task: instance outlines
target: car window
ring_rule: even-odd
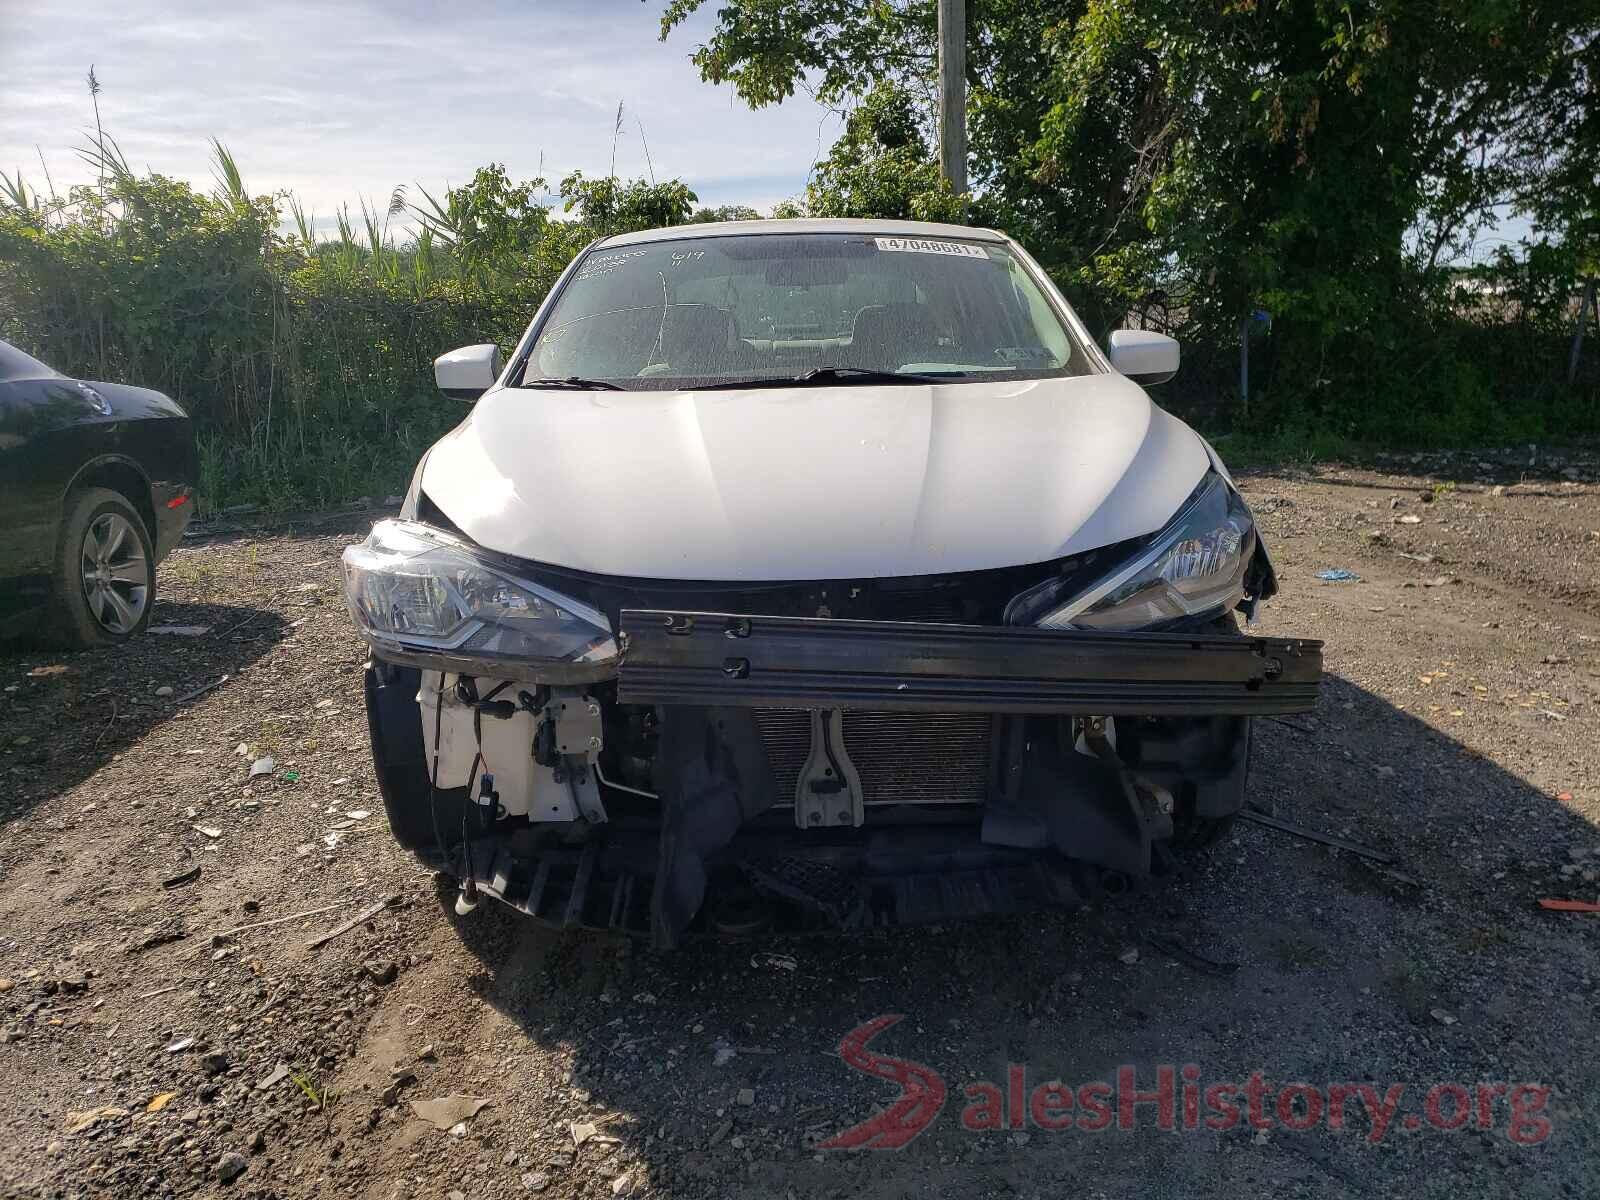
[[[633,389],[659,390],[745,379],[781,379],[828,367],[935,376],[952,381],[1044,377],[1089,373],[1089,359],[1023,264],[1005,245],[975,240],[853,234],[758,234],[678,239],[592,251],[576,266],[539,330],[521,377],[600,379]]]
[[[0,341],[0,382],[9,382],[19,380],[59,377],[59,373],[55,371],[47,365],[31,357],[5,341]]]

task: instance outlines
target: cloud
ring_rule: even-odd
[[[177,0],[0,0],[0,166],[39,182],[38,145],[59,189],[89,177],[74,152],[94,120],[84,77],[92,62],[102,85],[101,116],[136,169],[148,168],[210,187],[209,138],[216,135],[232,150],[253,193],[292,189],[310,209],[326,213],[346,202],[385,197],[395,184],[420,182],[431,191],[466,179],[486,161],[503,161],[515,179],[542,173],[554,183],[574,168],[600,176],[610,171],[616,106],[624,104],[623,127],[615,139],[616,171],[625,176],[682,177],[709,203],[761,203],[800,192],[812,164],[838,135],[837,119],[802,96],[775,109],[751,112],[729,90],[702,83],[688,57],[710,28],[704,12],[664,44],[657,39],[660,5],[654,0],[459,0],[453,4],[288,0],[268,6]]]

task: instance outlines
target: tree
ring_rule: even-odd
[[[1069,290],[1094,325],[1105,329],[1155,294],[1165,297],[1187,340],[1220,349],[1237,336],[1241,319],[1259,307],[1272,311],[1277,379],[1316,407],[1370,408],[1374,367],[1424,322],[1447,318],[1445,269],[1489,223],[1511,211],[1533,212],[1575,234],[1593,211],[1595,102],[1591,91],[1600,0],[1355,0],[968,0],[969,135],[974,218],[1016,234]],[[803,89],[850,113],[843,135],[807,190],[812,211],[911,215],[917,157],[884,141],[890,111],[925,132],[933,121],[934,7],[932,0],[722,0],[709,36],[693,58],[707,82],[728,83],[751,105],[772,104]],[[671,0],[661,21],[664,37],[702,6],[703,0]]]
[[[496,264],[512,263],[532,252],[542,239],[549,215],[537,195],[545,189],[545,180],[539,178],[513,185],[502,164],[492,163],[477,170],[469,184],[448,189],[442,204],[419,185],[418,189],[428,204],[409,206],[430,235],[453,253],[458,263],[469,273],[486,271]]]
[[[752,220],[760,219],[760,213],[753,208],[743,205],[725,205],[715,208],[703,207],[696,210],[689,219],[691,223],[707,223]]]
[[[595,235],[600,236],[633,230],[670,226],[687,222],[698,198],[688,186],[677,179],[655,184],[637,180],[622,184],[614,177],[587,179],[576,170],[561,182],[560,191],[567,212],[576,211],[582,224]]]
[[[903,88],[891,83],[879,82],[848,115],[844,132],[826,159],[819,163],[806,191],[805,208],[810,215],[829,217],[852,216],[961,222],[964,199],[952,192],[941,174],[913,100]]]

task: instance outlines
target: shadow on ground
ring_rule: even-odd
[[[260,608],[236,605],[178,603],[157,598],[151,626],[205,627],[200,636],[150,632],[120,645],[73,653],[20,641],[0,644],[0,767],[0,824],[17,819],[51,796],[64,792],[160,725],[182,714],[221,682],[270,652],[291,627],[280,614]]]
[[[1596,1061],[1571,1049],[1593,1043],[1589,1004],[1572,1001],[1596,976],[1596,944],[1582,920],[1540,911],[1536,898],[1560,893],[1555,868],[1573,852],[1600,853],[1600,833],[1558,801],[1358,686],[1329,676],[1318,715],[1260,722],[1250,799],[1285,819],[1391,851],[1416,888],[1353,856],[1245,824],[1154,893],[1084,912],[992,919],[957,927],[828,938],[695,945],[665,957],[596,937],[555,935],[493,905],[459,927],[483,969],[471,984],[544,1052],[572,1048],[572,1100],[547,1120],[611,1120],[664,1189],[719,1182],[718,1195],[902,1195],[936,1181],[946,1194],[1236,1195],[1288,1188],[1304,1195],[1342,1195],[1374,1176],[1417,1181],[1417,1195],[1445,1194],[1467,1179],[1538,1195],[1580,1181],[1595,1152],[1590,1126],[1552,1100],[1549,1137],[1527,1146],[1508,1136],[1509,1104],[1496,1100],[1489,1129],[1407,1129],[1432,1084],[1484,1081],[1546,1084],[1560,1097],[1596,1093]],[[969,1085],[989,1080],[1008,1098],[1008,1072],[1022,1068],[1027,1090],[1046,1080],[1115,1082],[1118,1066],[1133,1065],[1140,1088],[1152,1087],[1158,1064],[1198,1065],[1201,1087],[1263,1075],[1272,1088],[1292,1080],[1406,1085],[1400,1108],[1382,1141],[1357,1105],[1344,1133],[1280,1128],[1261,1134],[1247,1127],[1162,1133],[1149,1103],[1129,1133],[1044,1132],[1008,1107],[999,1131],[964,1130]],[[927,1066],[946,1083],[947,1099],[925,1132],[900,1153],[820,1151],[816,1144],[898,1099],[899,1087],[843,1063],[837,1045],[846,1032],[881,1014],[906,1014],[871,1047]],[[1143,940],[1154,929],[1235,972],[1201,971]]]

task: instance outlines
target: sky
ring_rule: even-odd
[[[646,146],[657,179],[683,178],[706,205],[747,204],[762,211],[802,191],[813,162],[826,155],[840,128],[837,118],[802,94],[778,107],[751,112],[728,88],[704,84],[688,57],[709,34],[716,0],[664,44],[657,39],[662,0],[390,0],[277,0],[270,4],[223,0],[0,0],[0,169],[42,186],[41,151],[57,189],[93,178],[75,152],[95,123],[85,76],[92,64],[101,85],[100,117],[136,172],[147,168],[211,189],[210,137],[231,150],[252,195],[290,189],[327,229],[340,203],[385,205],[396,184],[421,185],[435,195],[495,160],[519,181],[543,173],[554,188],[569,171],[608,175],[617,105],[624,105],[623,129],[615,144],[617,175],[647,178]]]

